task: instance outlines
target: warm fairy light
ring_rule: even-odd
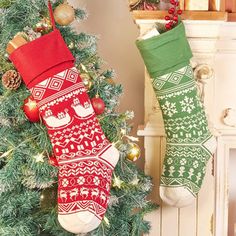
[[[36,163],[43,162],[44,162],[44,156],[42,152],[41,154],[37,154],[37,155],[33,157],[35,159]]]
[[[109,227],[110,223],[107,217],[105,216],[103,219],[105,223],[106,223]]]
[[[125,129],[121,129],[121,134],[124,135],[126,134],[126,130]]]
[[[116,177],[118,176],[114,176],[113,183],[113,185],[111,186],[116,187],[120,189],[122,184],[125,182],[123,181],[118,177],[120,176]]]

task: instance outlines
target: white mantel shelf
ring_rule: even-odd
[[[223,122],[223,117],[224,111],[228,108],[232,108],[236,109],[236,79],[235,75],[236,67],[236,22],[226,22],[230,15],[221,13],[206,15],[206,13],[201,13],[201,20],[194,12],[195,20],[187,19],[183,20],[186,30],[186,34],[190,44],[193,54],[193,64],[197,65],[202,64],[208,64],[214,71],[214,78],[207,80],[205,86],[205,92],[204,105],[210,121],[212,129],[216,135],[218,144],[217,151],[214,157],[214,161],[209,161],[207,168],[206,176],[201,190],[194,204],[189,207],[181,209],[172,208],[164,204],[161,200],[159,194],[159,189],[160,177],[165,150],[166,143],[164,126],[160,108],[152,88],[148,74],[145,71],[145,97],[144,101],[145,107],[145,124],[139,126],[138,136],[144,136],[145,152],[145,172],[153,177],[154,189],[150,197],[154,201],[160,204],[160,208],[156,211],[150,214],[146,219],[151,221],[152,229],[149,236],[227,236],[228,218],[228,164],[230,149],[236,147],[236,127],[232,127],[226,126]],[[134,21],[139,27],[141,34],[152,28],[156,22],[161,20],[166,13],[161,12],[162,16],[160,18],[160,12],[145,13],[133,12]],[[217,20],[211,20],[217,16]],[[185,11],[184,16],[188,16]],[[233,14],[229,17],[233,18]]]

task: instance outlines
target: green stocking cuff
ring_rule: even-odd
[[[188,42],[186,37],[184,24],[182,22],[173,29],[162,34],[145,40],[139,40],[135,42],[142,56],[146,66],[149,73],[152,78],[166,74],[174,71],[188,64],[191,57],[192,57],[192,53]]]

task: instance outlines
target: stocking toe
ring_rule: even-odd
[[[97,218],[94,214],[88,211],[82,211],[84,212],[79,212],[69,215],[60,215],[58,216],[58,220],[62,227],[68,231],[76,234],[83,233],[87,233],[97,228],[101,222],[101,220]]]
[[[165,203],[174,207],[180,208],[185,207],[191,204],[195,199],[195,198],[190,191],[187,190],[184,186],[176,187],[167,187],[161,186],[160,189],[160,194],[161,198]]]

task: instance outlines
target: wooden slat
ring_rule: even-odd
[[[236,13],[229,13],[228,16],[228,20],[226,21],[235,22],[236,20]]]
[[[236,1],[234,0],[226,0],[225,3],[225,11],[232,13],[230,12],[236,12]]]
[[[179,235],[179,213],[178,208],[171,207],[163,203],[162,208],[162,229],[161,236],[181,236],[183,235]]]
[[[210,0],[209,3],[209,11],[217,11],[216,0]]]
[[[221,12],[225,12],[226,10],[226,4],[225,0],[221,0],[220,5],[220,10]]]
[[[159,194],[160,175],[161,167],[161,138],[159,137],[146,137],[145,140],[145,151],[146,155],[145,168],[145,173],[152,176],[153,180],[154,187],[152,192],[149,197],[152,201],[156,203],[161,204],[161,200]],[[152,236],[161,236],[161,206],[159,209],[152,212],[145,217],[145,220],[152,222],[152,227],[150,233],[147,235]]]
[[[198,1],[194,0],[187,0],[185,3],[185,5],[184,10],[188,10],[192,11],[196,10],[197,11],[208,11],[209,9],[209,0],[203,0],[199,1],[199,0]]]
[[[163,201],[162,203],[162,221],[161,232],[161,236],[182,236],[180,235],[179,234],[179,213],[178,208],[171,207],[166,204]],[[162,155],[161,163],[161,167],[163,164],[163,160],[165,156],[166,144],[166,140],[165,138],[161,138],[161,157]]]
[[[229,205],[228,224],[228,235],[235,235],[235,231],[236,213],[236,188],[235,183],[236,175],[235,171],[236,165],[236,157],[235,159],[236,153],[234,149],[232,149],[231,153],[230,151],[229,163],[228,174],[229,172],[228,178],[228,182],[229,200]]]
[[[180,6],[180,9],[184,10],[185,0],[180,0],[179,2]]]
[[[198,225],[197,226],[197,236],[213,236],[213,228],[214,206],[215,193],[214,189],[215,183],[214,177],[212,175],[212,160],[209,160],[206,170],[206,175],[204,179],[203,184],[200,191],[198,195],[198,204],[197,221]]]
[[[182,208],[180,209],[179,218],[179,236],[196,236],[196,222],[197,224],[196,215],[196,199],[195,202],[189,206],[184,208]]]
[[[180,17],[184,20],[219,20],[226,21],[228,18],[228,13],[226,12],[206,11],[183,11],[183,13]],[[148,20],[149,19],[164,19],[165,16],[168,15],[167,11],[134,11],[133,10],[132,15],[135,20],[141,19],[145,20],[144,19]]]
[[[236,1],[234,0],[232,2],[232,12],[236,13],[234,12],[236,12]]]

